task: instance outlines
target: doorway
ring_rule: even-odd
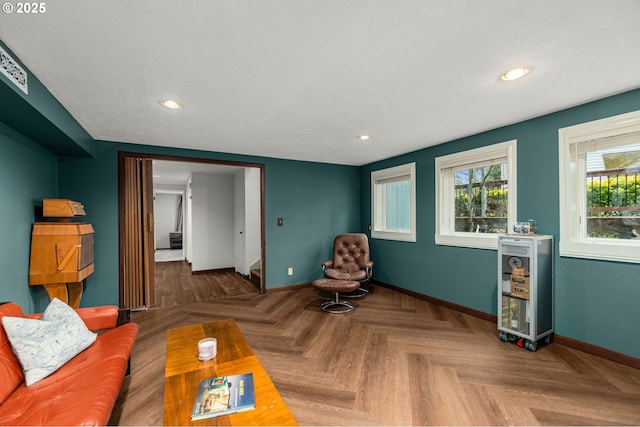
[[[154,232],[155,254],[155,263],[162,262],[181,261],[186,259],[183,246],[184,236],[184,222],[185,212],[184,205],[185,191],[165,189],[156,186],[154,181]]]
[[[119,156],[120,200],[119,214],[120,224],[120,304],[121,308],[143,309],[155,306],[156,287],[155,268],[138,268],[134,274],[143,275],[138,285],[127,267],[133,265],[125,249],[131,246],[136,248],[135,256],[145,267],[155,263],[155,255],[159,246],[166,247],[168,238],[169,251],[173,242],[174,247],[182,246],[181,261],[189,265],[192,275],[231,271],[245,278],[258,274],[259,283],[255,285],[261,294],[266,291],[265,275],[264,190],[264,165],[238,162],[225,162],[192,158],[120,152]],[[138,158],[144,164],[152,163],[146,174],[153,179],[137,180],[130,176],[138,174],[124,167],[125,159]],[[131,213],[127,199],[147,200],[149,194],[154,194],[156,199],[153,203],[145,203]],[[135,301],[125,295],[132,286],[143,296]],[[136,231],[154,243],[146,246],[137,244]],[[163,212],[171,209],[171,216],[154,211],[154,205],[163,206]],[[155,232],[172,233],[160,240],[155,238]],[[147,230],[144,225],[128,226],[131,221],[147,222]],[[168,217],[160,227],[157,221],[159,215]],[[235,213],[240,206],[244,208],[245,215]],[[224,280],[225,285],[233,282],[233,275]],[[181,232],[177,217],[182,212]],[[176,195],[182,195],[182,206],[178,208],[179,200]],[[225,218],[218,224],[210,218]],[[158,205],[158,197],[165,199]],[[244,204],[236,198],[243,197]],[[182,174],[182,178],[176,178],[177,174]],[[167,232],[167,228],[175,229]]]

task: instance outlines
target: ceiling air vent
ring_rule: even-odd
[[[0,72],[8,78],[27,95],[28,93],[27,72],[0,46]]]

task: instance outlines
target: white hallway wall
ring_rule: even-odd
[[[234,226],[233,177],[229,175],[194,173],[192,177],[192,223],[194,231],[192,237],[192,271],[197,271],[234,267]]]
[[[260,206],[261,202],[260,193],[260,169],[256,168],[245,168],[245,219],[246,241],[245,250],[246,248],[245,261],[248,268],[255,262],[261,258],[261,215]]]

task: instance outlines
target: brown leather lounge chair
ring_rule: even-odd
[[[346,281],[356,281],[361,284],[356,290],[342,294],[343,297],[360,297],[365,296],[368,292],[368,284],[372,275],[373,263],[370,259],[370,253],[367,234],[361,233],[347,233],[338,235],[334,240],[333,259],[322,263],[322,267],[325,278],[330,279]]]

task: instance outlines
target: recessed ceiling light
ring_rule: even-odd
[[[365,141],[370,139],[371,137],[368,135],[361,135],[357,137],[358,140]]]
[[[510,81],[518,79],[524,76],[530,72],[530,68],[528,67],[519,67],[507,71],[500,76],[500,79],[504,81]]]
[[[172,100],[163,100],[159,102],[161,103],[160,104],[167,108],[172,109],[178,109],[182,108],[182,104],[179,103],[179,102]]]

